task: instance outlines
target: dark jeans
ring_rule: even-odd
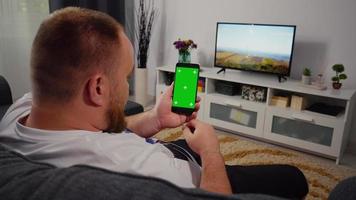
[[[304,175],[298,168],[288,165],[266,165],[244,166],[235,165],[233,166],[226,165],[227,174],[229,178],[233,193],[254,193],[265,194],[292,199],[302,199],[308,194],[308,185]],[[190,149],[185,140],[176,140],[178,141],[170,142],[183,148],[191,154],[201,166],[201,157]],[[181,153],[174,145],[167,143],[166,146],[174,154],[176,158],[180,159],[187,160],[187,157]]]

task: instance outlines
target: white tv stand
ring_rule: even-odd
[[[338,164],[347,144],[351,126],[352,113],[356,99],[355,90],[349,89],[334,90],[329,88],[326,90],[318,90],[306,87],[301,84],[299,80],[288,79],[288,80],[279,84],[277,76],[226,69],[226,73],[217,74],[218,68],[203,68],[199,75],[205,82],[204,91],[197,94],[202,98],[201,104],[201,108],[198,114],[198,118],[213,125],[218,128],[234,133],[283,145],[292,148],[335,159]],[[309,104],[317,102],[321,102],[331,105],[336,105],[344,107],[344,111],[337,116],[332,116],[305,110],[300,111],[294,110],[288,107],[284,108],[272,106],[271,101],[272,96],[280,93],[291,95],[300,95],[307,99]],[[244,84],[263,87],[267,89],[267,97],[265,102],[258,102],[245,100],[239,95],[231,96],[217,93],[215,89],[215,84],[217,80],[222,80],[239,84]],[[167,86],[165,82],[169,73],[174,73],[175,68],[173,66],[157,67],[156,98],[165,90]]]

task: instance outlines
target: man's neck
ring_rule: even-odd
[[[34,102],[31,109],[31,112],[27,118],[24,122],[24,125],[28,127],[46,130],[78,130],[97,131],[101,131],[90,123],[90,115],[83,109],[79,106],[74,104],[73,105],[65,104],[67,105],[49,104],[41,104],[41,106],[37,105]]]

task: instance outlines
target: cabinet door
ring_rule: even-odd
[[[265,138],[286,144],[296,147],[330,156],[337,157],[340,150],[342,133],[343,121],[336,118],[324,117],[304,112],[298,112],[286,109],[268,107],[266,111],[265,130]]]
[[[206,121],[210,123],[215,126],[222,128],[231,130],[235,132],[238,132],[250,135],[255,136],[261,137],[263,132],[264,119],[265,109],[265,105],[261,103],[250,102],[243,100],[232,100],[227,97],[226,98],[220,97],[210,96],[210,95],[206,97],[205,106],[206,104]]]

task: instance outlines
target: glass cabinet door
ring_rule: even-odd
[[[310,142],[327,146],[331,146],[332,142],[333,134],[334,129],[332,128],[298,120],[290,119],[277,116],[273,116],[272,127],[272,132],[278,134]]]
[[[215,103],[211,103],[210,106],[210,118],[213,118],[233,123],[252,128],[256,128],[257,116],[257,112],[242,109],[219,104]]]
[[[262,137],[264,128],[263,130],[265,111],[265,104],[246,101],[244,100],[230,100],[219,97],[221,96],[216,97],[212,96],[205,99],[206,114],[206,121],[214,126],[240,133],[252,136]]]

